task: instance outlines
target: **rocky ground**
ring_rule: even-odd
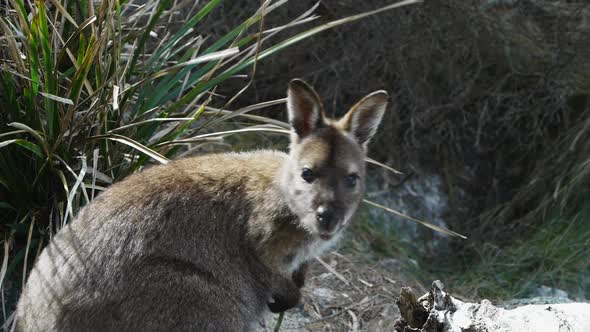
[[[409,268],[411,262],[389,258],[370,263],[367,259],[347,250],[341,250],[327,254],[313,263],[310,269],[303,292],[303,298],[300,305],[286,313],[281,324],[280,331],[396,331],[395,323],[402,317],[396,301],[400,296],[401,287],[409,287],[414,294],[426,294],[431,287],[416,281]],[[508,316],[521,312],[535,311],[539,305],[558,304],[556,308],[560,305],[573,302],[566,293],[560,290],[542,286],[528,299],[514,299],[493,305],[489,300],[476,301],[460,298],[465,301],[464,310],[484,307],[497,316],[506,312]],[[275,331],[278,315],[269,314],[259,327],[258,332],[268,332]],[[564,329],[564,331],[577,331],[574,329]],[[453,298],[458,303],[464,303]],[[579,303],[575,305],[587,305]]]
[[[513,309],[506,309],[500,306],[494,306],[490,301],[485,299],[475,303],[464,302],[455,298],[445,290],[445,285],[438,280],[433,282],[429,292],[420,297],[409,288],[405,287],[401,290],[399,299],[396,301],[402,317],[394,323],[394,331],[399,332],[487,332],[491,331],[498,332],[534,331],[539,332],[581,332],[590,330],[590,303],[559,303],[541,304],[537,299],[535,304],[521,305]]]
[[[303,299],[300,305],[286,313],[281,326],[281,331],[393,331],[393,322],[401,316],[395,302],[402,286],[410,286],[419,292],[426,292],[427,288],[413,280],[409,280],[404,273],[407,268],[404,262],[393,259],[385,259],[375,263],[371,263],[351,255],[340,253],[336,251],[327,255],[312,264],[303,292]],[[275,330],[277,315],[271,315],[261,325],[259,331],[265,332]]]

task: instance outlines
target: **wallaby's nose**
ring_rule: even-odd
[[[336,223],[333,212],[329,209],[328,209],[321,207],[317,210],[316,218],[318,222],[320,230],[328,231],[328,232],[332,231]]]

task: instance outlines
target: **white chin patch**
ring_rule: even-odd
[[[302,263],[309,261],[327,252],[333,248],[337,244],[340,239],[342,235],[342,231],[338,231],[330,236],[330,238],[326,240],[322,239],[317,232],[314,234],[314,238],[305,246],[300,249],[295,256],[289,268],[289,273],[291,273],[301,266]]]
[[[315,215],[311,215],[301,219],[301,223],[307,232],[313,235],[318,234],[319,230],[317,226]]]

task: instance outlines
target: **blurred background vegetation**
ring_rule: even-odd
[[[438,237],[433,231],[423,228],[416,235],[404,238],[392,223],[410,223],[387,215],[367,215],[362,232],[363,243],[369,243],[372,253],[410,257],[418,261],[420,273],[427,284],[433,278],[443,278],[447,286],[469,297],[499,299],[528,296],[542,285],[566,290],[573,299],[590,297],[590,186],[590,3],[583,1],[546,1],[440,0],[400,8],[311,37],[283,54],[260,63],[253,87],[239,101],[271,100],[284,94],[284,87],[275,83],[299,76],[318,86],[331,115],[342,115],[350,103],[369,91],[383,88],[393,93],[393,104],[370,151],[372,157],[405,173],[400,176],[376,169],[373,191],[384,191],[393,196],[413,179],[426,185],[433,184],[423,180],[436,176],[447,203],[441,217],[449,228],[467,236],[468,240],[452,239],[444,246],[431,245]],[[349,1],[322,1],[316,11],[321,22],[380,7],[391,2],[382,0]],[[211,32],[216,35],[241,16],[249,1],[237,1],[225,5],[215,18],[227,21]],[[280,22],[312,6],[315,1],[298,1],[282,8],[272,19]],[[409,209],[408,214],[430,220],[434,216]],[[388,206],[400,208],[393,199]],[[227,83],[223,88],[236,89]]]
[[[345,246],[348,254],[375,260],[390,256],[407,259],[407,270],[424,284],[435,278],[444,280],[447,286],[471,298],[507,299],[528,296],[542,285],[566,290],[572,298],[590,298],[590,5],[586,1],[470,0],[439,0],[395,8],[386,0],[212,1],[174,0],[33,1],[5,0],[0,3],[0,215],[3,250],[1,273],[3,317],[9,316],[25,276],[40,249],[63,224],[109,184],[149,164],[188,155],[217,151],[286,147],[284,100],[286,84],[293,77],[303,78],[318,88],[330,116],[341,116],[352,103],[372,90],[385,89],[393,95],[391,106],[369,155],[403,174],[372,165],[369,198],[400,211],[469,236],[467,240],[443,236],[425,227],[407,229],[413,222],[368,208],[362,210]],[[409,205],[403,197],[408,192],[428,198]]]

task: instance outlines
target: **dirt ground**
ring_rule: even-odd
[[[404,262],[394,259],[384,259],[377,262],[368,262],[366,258],[356,257],[355,253],[335,251],[324,256],[313,263],[309,272],[303,292],[303,298],[299,306],[287,312],[281,325],[281,331],[393,331],[393,324],[400,314],[395,302],[402,286],[410,286],[419,293],[425,293],[428,289],[403,275],[407,268]],[[270,315],[260,326],[259,331],[274,331],[278,315]]]

